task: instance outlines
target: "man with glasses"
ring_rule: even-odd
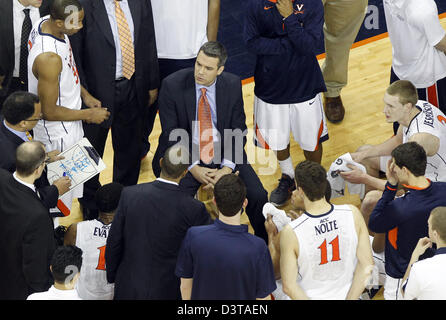
[[[7,299],[24,300],[30,293],[45,291],[52,285],[52,279],[50,269],[51,258],[56,247],[53,229],[53,223],[49,215],[49,211],[43,204],[34,183],[41,177],[45,167],[46,153],[41,143],[36,141],[29,141],[21,144],[16,151],[16,171],[12,174],[0,168],[0,192],[2,201],[0,201],[0,255],[2,259],[0,266],[0,299]]]
[[[37,96],[31,93],[22,91],[17,91],[9,96],[4,103],[3,116],[0,120],[0,144],[2,148],[0,155],[0,167],[12,173],[16,170],[16,165],[15,160],[16,150],[22,143],[33,139],[31,132],[37,123],[42,117],[40,100]],[[49,209],[57,206],[58,197],[68,191],[70,186],[70,181],[68,177],[63,177],[57,180],[50,186],[46,177],[46,171],[41,177],[37,179],[36,184],[44,205]],[[59,151],[48,152],[47,156],[50,162],[57,160]]]

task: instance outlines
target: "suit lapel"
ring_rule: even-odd
[[[195,84],[194,73],[193,69],[192,69],[187,78],[185,82],[184,100],[186,104],[186,107],[188,119],[188,125],[190,126],[191,130],[193,130],[192,123],[192,121],[196,121],[196,109],[197,105],[196,100],[196,95]]]
[[[217,121],[217,129],[223,140],[224,129],[226,128],[225,125],[226,121],[225,117],[226,115],[225,108],[227,107],[226,103],[226,99],[227,95],[225,95],[226,90],[226,86],[223,77],[219,76],[217,80],[216,87],[216,99]]]
[[[115,48],[115,44],[110,24],[106,9],[103,0],[91,0],[93,5],[93,11],[92,16],[102,31],[104,35],[110,44]]]
[[[141,22],[141,8],[139,5],[140,1],[128,0],[128,2],[129,8],[131,13],[134,26],[134,46],[136,46],[137,40],[138,39]]]
[[[4,135],[9,140],[14,143],[17,147],[24,142],[22,139],[6,128],[3,122],[3,118],[0,118],[0,130]]]
[[[3,9],[5,10],[6,14],[4,15],[5,19],[5,24],[6,30],[1,31],[6,39],[5,40],[7,48],[7,50],[10,61],[14,62],[14,42],[13,21],[13,4],[12,0],[8,0],[0,2],[5,6],[4,7]],[[14,70],[11,70],[11,74],[12,72]]]

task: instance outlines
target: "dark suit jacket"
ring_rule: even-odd
[[[15,58],[14,45],[13,11],[13,0],[0,0],[0,44],[0,75],[6,75],[5,79],[3,83],[4,91],[9,87],[9,84],[13,74]],[[43,0],[41,7],[39,9],[41,17],[49,14],[49,0]]]
[[[16,150],[18,146],[24,142],[21,138],[17,136],[5,127],[3,121],[3,117],[0,116],[0,144],[1,148],[0,157],[0,167],[12,173],[16,170],[15,160]],[[46,176],[46,170],[40,178],[36,180],[35,184],[37,188],[42,199],[43,204],[49,209],[56,207],[59,195],[57,187],[53,185],[50,186]]]
[[[192,135],[193,129],[192,122],[196,120],[196,109],[197,105],[194,74],[193,68],[187,68],[174,73],[164,79],[159,96],[159,113],[162,130],[157,151],[152,164],[155,175],[159,175],[159,158],[163,156],[166,149],[181,140],[181,138],[169,142],[169,136],[174,129],[183,129],[188,135],[190,152],[199,150],[197,146],[192,147]],[[241,81],[239,77],[228,72],[224,72],[217,77],[216,88],[217,128],[220,135],[219,143],[214,144],[214,152],[216,161],[222,161],[224,158],[238,164],[247,162],[244,147],[246,143],[246,119],[244,109]],[[244,138],[237,139],[229,135],[225,134],[225,130],[237,130],[245,133]],[[192,160],[198,160],[199,156],[195,153]]]
[[[84,28],[70,38],[71,45],[82,84],[93,96],[101,101],[103,106],[108,108],[111,113],[111,117],[100,125],[108,128],[112,124],[114,100],[116,65],[116,52],[113,36],[105,6],[102,0],[80,0],[84,10],[85,16],[83,22]],[[146,0],[129,0],[128,2],[134,25],[134,33],[135,71],[134,78],[136,85],[138,102],[142,108],[147,106],[149,98],[148,91],[159,87],[159,72],[151,3]]]
[[[48,211],[43,205],[35,192],[15,180],[11,173],[0,168],[0,255],[1,259],[0,268],[0,299],[25,299],[32,293],[48,290],[53,282],[49,267],[56,246],[54,237],[53,224]]]
[[[209,224],[211,221],[203,203],[196,200],[181,191],[178,186],[159,181],[137,185],[124,188],[118,208],[114,218],[108,238],[105,256],[108,282],[115,283],[114,299],[165,299],[170,300],[181,299],[180,286],[180,279],[175,276],[174,272],[178,253],[183,239],[189,227],[198,225]]]

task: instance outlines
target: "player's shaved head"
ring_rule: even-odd
[[[45,150],[41,142],[35,141],[29,141],[21,144],[16,150],[16,170],[19,175],[23,177],[29,177],[38,167],[44,163],[46,156]]]
[[[50,7],[50,15],[53,20],[64,20],[64,21],[75,11],[79,12],[83,10],[82,6],[78,0],[53,0]]]

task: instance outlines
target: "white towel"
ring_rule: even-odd
[[[339,197],[344,195],[345,185],[347,185],[350,194],[359,194],[361,201],[364,197],[365,189],[365,184],[354,184],[345,181],[339,173],[341,171],[351,171],[351,169],[347,167],[348,163],[354,165],[360,168],[364,172],[366,172],[366,168],[361,164],[354,161],[351,156],[350,153],[346,153],[336,159],[331,165],[327,173],[327,180],[329,181],[332,191],[331,198]]]
[[[263,210],[263,214],[266,220],[267,218],[267,214],[273,215],[272,216],[272,220],[276,226],[279,232],[289,223],[291,222],[291,218],[287,216],[284,210],[277,209],[274,205],[268,202],[264,204]]]

